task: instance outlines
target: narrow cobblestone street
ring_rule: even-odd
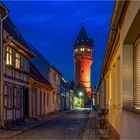
[[[87,109],[82,109],[84,110],[76,110],[68,112],[61,113],[57,115],[53,118],[52,119],[47,121],[43,124],[42,124],[37,127],[31,129],[27,131],[24,131],[22,132],[9,138],[16,139],[88,139],[95,138],[95,137],[95,133],[92,133],[93,136],[88,136],[89,134],[89,127],[88,122],[91,122],[91,111]],[[93,125],[95,125],[95,122],[93,122]]]
[[[88,1],[84,0],[80,1],[63,1],[59,0],[47,1],[38,1],[2,0],[0,2],[0,140],[8,139],[11,140],[90,140],[105,139],[110,140],[114,139],[123,140],[140,140],[140,0],[106,0],[102,1],[94,0]]]

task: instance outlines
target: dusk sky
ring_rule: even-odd
[[[107,42],[108,34],[110,27],[110,22],[112,14],[114,3],[113,1],[104,2],[98,1],[100,2],[92,1],[87,2],[85,1],[76,1],[78,2],[72,1],[56,1],[28,2],[26,1],[22,2],[15,1],[11,2],[4,2],[9,11],[10,16],[17,28],[22,35],[25,40],[31,44],[52,64],[63,74],[66,79],[70,80],[74,80],[74,69],[73,48],[74,42],[77,37],[81,27],[82,23],[82,17],[86,18],[84,23],[87,33],[89,37],[94,39],[93,58],[92,71],[91,75],[92,81],[92,86],[96,85],[99,79],[100,74],[105,50]]]

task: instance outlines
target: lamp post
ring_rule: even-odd
[[[82,108],[82,100],[83,92],[81,90],[78,94],[79,96],[80,105]]]

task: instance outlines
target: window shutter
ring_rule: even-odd
[[[136,109],[140,110],[140,39],[139,41],[134,47],[134,57],[135,55],[134,60],[134,109]]]

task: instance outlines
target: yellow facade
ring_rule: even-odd
[[[109,109],[108,116],[108,120],[109,124],[113,127],[120,138],[129,138],[133,139],[136,138],[140,138],[139,130],[140,128],[140,108],[139,110],[140,97],[138,89],[139,78],[139,62],[140,56],[139,52],[140,42],[140,35],[139,37],[140,31],[140,1],[116,1],[112,18],[111,23],[111,27],[109,35],[108,40],[105,56],[103,64],[101,77],[105,82],[104,86],[104,90],[105,108]],[[99,84],[99,89],[101,87]],[[138,114],[134,113],[137,112]],[[102,104],[102,102],[99,103]]]

